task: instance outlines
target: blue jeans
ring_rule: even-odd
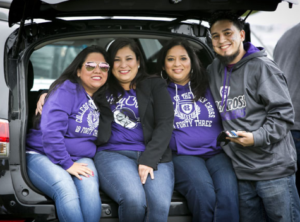
[[[295,144],[297,155],[297,160],[298,170],[300,167],[300,130],[291,130],[291,133]],[[298,191],[299,194],[300,192],[300,172],[299,169],[296,173],[296,184]]]
[[[79,163],[86,163],[90,169],[94,172],[94,177],[88,177],[81,176],[83,180],[80,180],[74,176],[72,176],[65,170],[58,165],[52,163],[47,156],[39,154],[26,154],[27,164],[27,171],[30,179],[34,186],[55,201],[56,208],[58,216],[60,222],[99,222],[101,215],[101,201],[99,193],[99,185],[97,172],[95,168],[93,160],[87,158],[83,158],[77,161]]]
[[[151,179],[149,175],[144,186],[141,182],[138,172],[138,164],[137,162],[141,153],[136,151],[101,151],[96,153],[94,160],[99,176],[101,189],[115,201],[120,205],[118,210],[120,222],[140,222],[144,221],[155,222],[165,222],[168,220],[168,216],[174,185],[174,168],[172,162],[158,164],[158,170],[154,171],[154,180]]]
[[[238,182],[239,186],[240,210],[240,214],[241,222],[263,222],[267,221],[286,222],[300,222],[300,205],[299,198],[295,184],[295,175],[290,176],[278,179],[263,181],[245,181],[241,180]]]
[[[177,155],[173,153],[173,160],[175,171],[175,189],[185,197],[189,208],[193,216],[193,222],[210,222],[214,221],[227,222],[239,222],[239,217],[238,188],[236,175],[233,169],[231,161],[227,155],[223,152],[207,159],[196,156]]]
[[[295,145],[297,153],[297,159],[298,165],[300,168],[300,130],[291,130],[291,132]]]

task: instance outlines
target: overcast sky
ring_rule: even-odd
[[[289,8],[287,2],[283,2],[278,5],[277,11],[273,12],[258,12],[252,15],[247,18],[247,22],[250,23],[251,31],[255,36],[251,37],[251,41],[257,46],[261,46],[266,48],[271,57],[275,46],[280,37],[289,29],[300,22],[300,5],[293,5],[292,9]],[[256,40],[255,35],[257,38]]]
[[[259,12],[248,17],[247,21],[251,23],[258,24],[283,24],[294,25],[300,22],[300,8],[299,4],[297,5],[293,5],[293,7],[291,10],[288,6],[288,2],[283,2],[278,5],[277,11],[273,12]]]

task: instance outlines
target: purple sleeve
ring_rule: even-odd
[[[44,152],[53,163],[61,166],[65,170],[69,168],[74,164],[67,150],[65,145],[65,141],[64,137],[68,129],[68,123],[69,119],[75,99],[76,95],[76,90],[66,87],[66,82],[65,82],[53,92],[51,94],[45,103],[42,114],[41,123],[42,136]]]

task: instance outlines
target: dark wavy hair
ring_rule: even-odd
[[[126,38],[118,38],[111,44],[108,50],[109,58],[109,65],[110,63],[113,68],[115,57],[118,51],[119,50],[125,47],[128,47],[135,53],[136,57],[140,64],[137,75],[135,77],[131,82],[130,85],[130,89],[131,89],[138,85],[144,79],[149,77],[149,76],[146,71],[145,63],[141,52],[139,47],[136,42],[132,39]],[[109,70],[110,74],[108,80],[108,89],[111,94],[112,94],[114,103],[116,103],[119,99],[123,97],[125,92],[123,88],[119,82],[112,73],[112,68]],[[120,97],[117,95],[121,94],[121,96]]]
[[[45,99],[45,102],[49,97],[64,81],[68,80],[74,83],[78,83],[78,84],[82,85],[81,79],[77,76],[77,72],[82,66],[89,54],[94,53],[101,53],[107,62],[108,60],[107,52],[101,47],[96,45],[92,45],[92,46],[87,47],[80,52],[75,58],[72,62],[64,71],[59,78],[54,81],[51,85],[49,89],[48,93]],[[93,98],[100,95],[105,91],[106,87],[106,83],[101,87],[94,93]],[[36,115],[33,121],[33,124],[36,129],[37,128],[40,121],[40,115]]]
[[[165,66],[165,59],[168,51],[172,48],[179,45],[183,47],[187,52],[191,62],[191,70],[193,70],[189,73],[189,77],[191,84],[191,88],[194,95],[194,100],[196,101],[205,96],[206,91],[208,86],[208,80],[206,72],[202,64],[198,58],[192,47],[188,41],[182,38],[173,38],[165,44],[161,50],[160,50],[158,58],[157,63],[158,70],[161,70],[161,73],[163,77],[167,79],[168,76],[165,70],[161,68]],[[170,81],[169,79],[168,77],[168,81]]]
[[[101,47],[96,45],[92,45],[82,50],[75,58],[72,62],[65,70],[58,79],[55,80],[51,85],[48,93],[46,99],[50,96],[53,91],[64,82],[68,80],[74,83],[78,83],[78,84],[82,85],[81,80],[77,75],[77,71],[82,68],[82,66],[89,54],[94,53],[101,53],[107,62],[108,60],[107,52]],[[101,86],[96,92],[105,90],[105,87]]]
[[[211,17],[209,21],[210,29],[217,21],[224,20],[228,20],[232,22],[236,28],[240,31],[244,29],[244,21],[236,15],[236,14],[229,11],[221,11],[214,13]]]

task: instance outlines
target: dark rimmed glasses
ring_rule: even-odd
[[[92,71],[97,67],[97,63],[95,62],[86,62],[85,64],[86,70],[90,72],[91,71]],[[108,72],[110,67],[108,63],[102,62],[101,62],[98,64],[101,71],[104,72]]]

